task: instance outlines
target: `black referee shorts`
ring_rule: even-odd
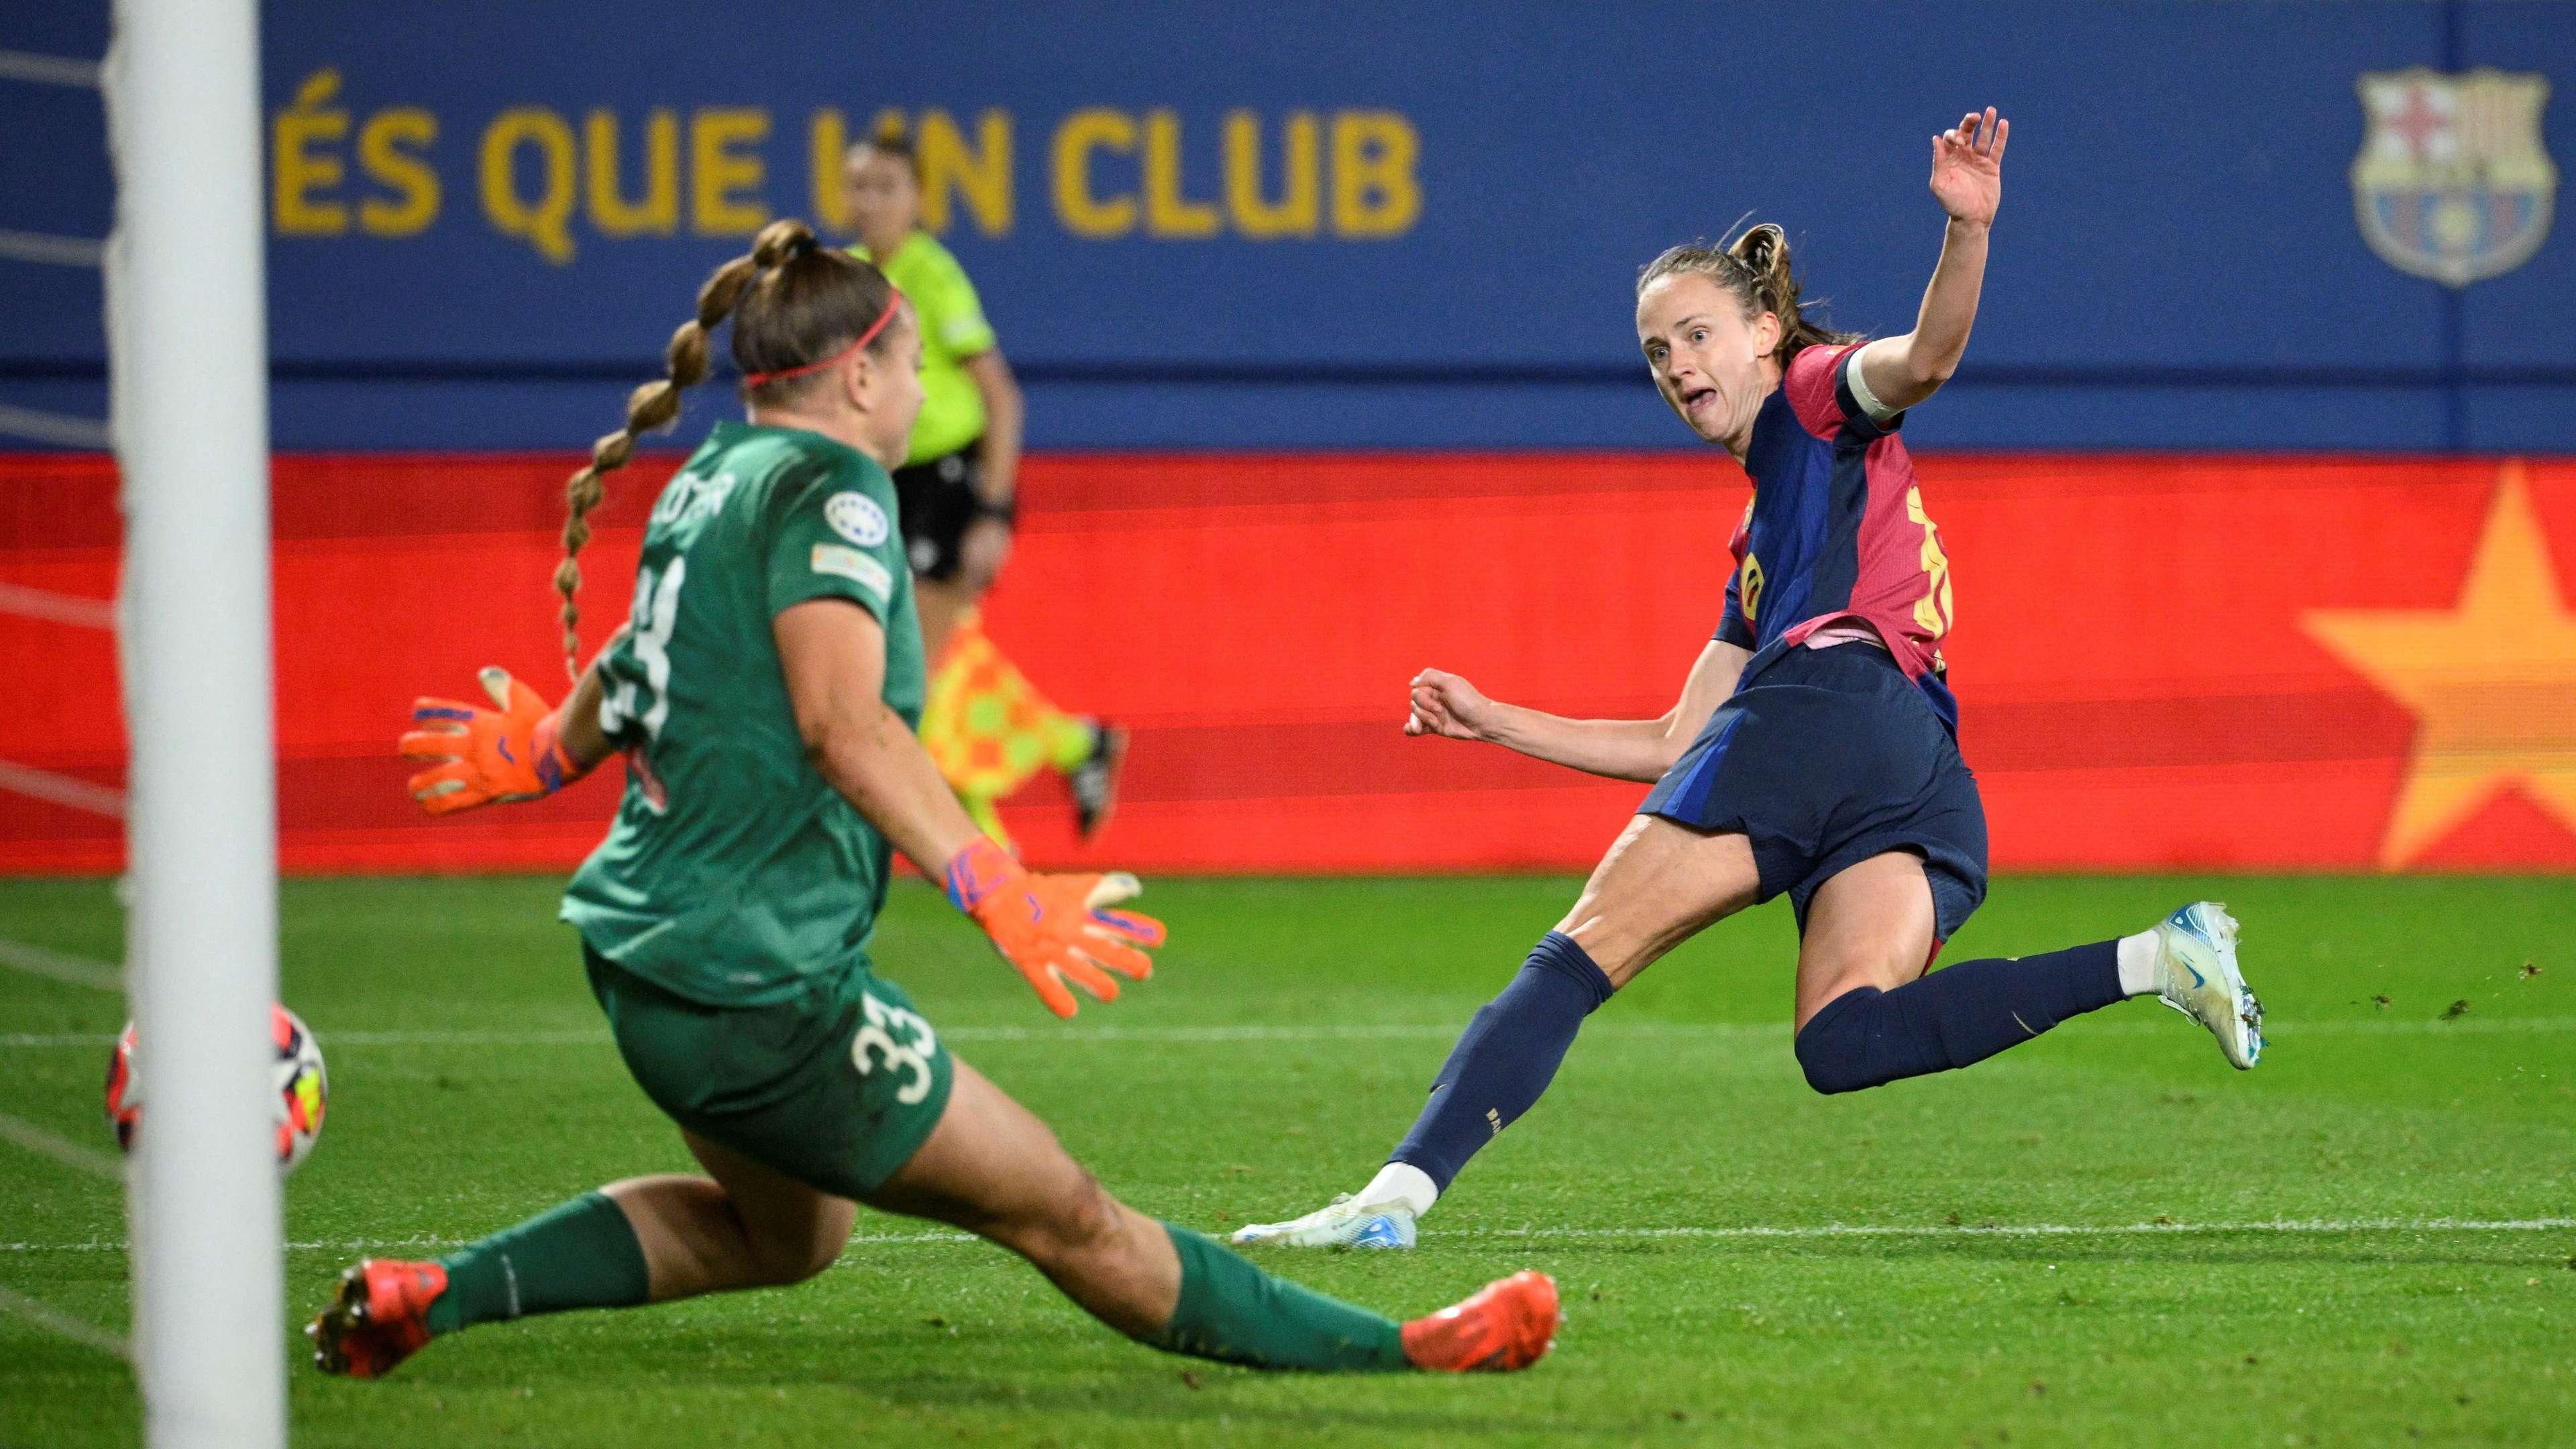
[[[897,469],[892,475],[909,563],[916,577],[941,583],[956,579],[961,565],[961,540],[968,525],[987,511],[978,489],[982,467],[982,443],[980,439],[959,450]]]

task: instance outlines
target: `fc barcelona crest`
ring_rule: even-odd
[[[2360,229],[2375,253],[2401,271],[2460,287],[2513,270],[2532,256],[2548,233],[2558,175],[2541,135],[2541,118],[2549,87],[2544,77],[2482,69],[2455,75],[2413,67],[2400,72],[2364,74],[2357,83],[2368,129],[2350,171]]]

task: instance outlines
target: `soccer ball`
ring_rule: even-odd
[[[272,1007],[272,1037],[275,1048],[274,1086],[276,1146],[281,1175],[293,1171],[310,1152],[323,1122],[327,1097],[327,1072],[317,1040],[301,1019],[281,1004]],[[116,1041],[108,1068],[105,1093],[107,1114],[122,1148],[132,1151],[141,1117],[143,1098],[134,1024],[128,1023]]]

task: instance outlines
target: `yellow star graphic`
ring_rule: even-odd
[[[2576,831],[2576,618],[2561,601],[2553,566],[2520,462],[2506,463],[2457,605],[2453,610],[2314,610],[2301,620],[2309,635],[2416,714],[2417,724],[2409,765],[2379,853],[2382,868],[2397,869],[2506,789],[2517,788],[2557,820]]]

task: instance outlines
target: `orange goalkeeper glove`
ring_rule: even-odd
[[[587,772],[561,745],[562,719],[535,691],[497,666],[480,669],[477,677],[496,708],[488,710],[453,700],[424,697],[417,700],[412,715],[415,728],[400,737],[399,748],[406,759],[439,762],[411,777],[409,787],[416,800],[432,815],[446,815],[490,803],[523,801],[547,796]]]
[[[1161,922],[1136,913],[1105,909],[1142,892],[1136,877],[1128,874],[1034,875],[987,837],[978,836],[948,863],[944,879],[949,900],[983,927],[998,952],[1021,972],[1054,1015],[1068,1019],[1078,1011],[1068,980],[1102,1002],[1115,1000],[1120,990],[1109,971],[1140,980],[1151,975],[1152,963],[1140,946],[1159,947],[1166,938]]]

